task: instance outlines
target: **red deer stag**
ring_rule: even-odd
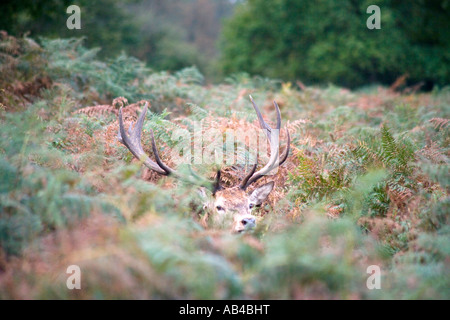
[[[265,131],[270,147],[270,157],[268,163],[257,172],[257,160],[249,173],[245,176],[239,185],[228,188],[221,187],[220,173],[220,169],[216,176],[215,181],[201,184],[197,184],[208,188],[212,193],[212,198],[203,206],[213,210],[208,215],[212,214],[212,218],[216,221],[220,221],[229,220],[232,225],[232,232],[241,232],[249,230],[256,226],[256,218],[252,213],[252,209],[261,205],[266,199],[274,186],[274,182],[272,181],[257,188],[250,194],[247,194],[246,190],[250,185],[281,165],[285,162],[289,154],[290,146],[290,137],[289,132],[286,127],[287,137],[287,145],[284,152],[279,156],[278,136],[281,128],[281,116],[279,108],[275,100],[273,103],[277,113],[277,122],[275,130],[268,125],[264,120],[258,107],[250,95],[251,101],[259,121],[261,128]],[[127,147],[132,154],[146,166],[159,174],[169,176],[195,184],[191,178],[182,175],[162,162],[157,149],[153,131],[150,130],[152,149],[156,162],[150,159],[143,150],[141,143],[141,139],[142,129],[147,110],[147,102],[134,127],[131,125],[127,133],[124,126],[122,114],[122,107],[119,111],[119,132],[118,137],[119,141]],[[198,178],[198,176],[192,172],[193,176]]]

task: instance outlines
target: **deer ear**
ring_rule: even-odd
[[[250,203],[252,203],[255,205],[260,205],[268,196],[272,190],[274,186],[274,182],[272,181],[254,190],[249,197]]]

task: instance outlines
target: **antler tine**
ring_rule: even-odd
[[[272,128],[265,122],[259,108],[250,94],[249,97],[256,113],[260,124],[261,129],[265,130],[266,132],[267,137],[270,142],[271,136]],[[250,171],[244,178],[241,183],[240,186],[241,189],[246,189],[248,180],[250,179],[255,172],[257,167],[258,161],[256,158],[256,162]],[[277,112],[277,126],[278,128],[281,124],[281,117],[280,112],[278,106],[274,100],[274,102]]]
[[[250,94],[249,96],[251,101],[257,115],[261,128],[267,130],[266,133],[269,139],[270,139],[271,134],[273,129],[265,122],[259,108],[256,104],[252,96]],[[278,105],[275,100],[273,103],[276,110],[277,116],[277,120],[276,129],[279,130],[281,129],[281,113]]]
[[[158,165],[168,174],[177,175],[175,171],[164,163],[162,161],[160,158],[159,153],[157,149],[155,140],[153,130],[150,129],[151,140],[152,148],[153,154],[154,152],[155,159]]]
[[[213,189],[213,195],[218,191],[222,189],[220,182],[221,182],[221,170],[218,170],[216,176],[214,180]]]
[[[155,159],[158,165],[166,172],[167,172],[167,175],[172,175],[179,179],[189,183],[195,183],[205,187],[210,187],[208,188],[212,189],[214,188],[210,186],[210,181],[207,182],[196,174],[192,169],[190,165],[189,164],[189,168],[191,175],[199,181],[195,182],[191,179],[185,177],[181,175],[175,170],[171,168],[163,162],[160,158],[157,148],[154,136],[154,132],[150,128],[151,142],[152,146],[152,150],[155,156]]]
[[[267,130],[266,133],[269,139],[270,139],[270,137],[272,129],[264,120],[259,108],[256,104],[251,95],[249,95],[251,101],[258,118],[261,128]]]
[[[150,169],[158,173],[163,175],[167,175],[171,173],[165,170],[156,163],[149,158],[145,153],[142,147],[141,142],[141,137],[143,124],[146,114],[148,106],[147,101],[134,127],[131,125],[128,131],[130,133],[126,133],[124,125],[123,120],[122,108],[119,109],[119,127],[118,140],[127,147],[134,156]]]
[[[157,148],[154,136],[154,132],[150,129],[151,140],[152,148],[157,164],[168,174],[166,175],[172,175],[178,179],[188,183],[197,185],[208,188],[213,192],[216,191],[216,185],[217,181],[213,183],[204,179],[200,177],[193,171],[191,165],[188,166],[191,176],[186,177],[180,174],[175,170],[171,168],[163,162],[160,158]],[[193,176],[194,180],[190,178]],[[219,175],[219,181],[220,179],[220,172]]]
[[[273,103],[275,107],[277,114],[277,125],[276,129],[279,130],[281,129],[281,113],[278,105],[274,99]]]
[[[279,166],[280,166],[286,161],[289,154],[290,148],[290,136],[289,131],[286,126],[287,141],[287,145],[285,151],[283,153],[280,157],[281,161],[280,159]]]
[[[151,143],[156,162],[152,161],[144,151],[141,144],[141,138],[143,125],[148,108],[148,104],[146,101],[144,108],[134,126],[131,124],[127,134],[123,122],[122,107],[119,111],[119,127],[118,140],[127,147],[134,156],[150,169],[162,175],[170,175],[175,177],[178,179],[188,183],[202,186],[208,188],[213,191],[214,187],[213,183],[200,178],[198,175],[193,172],[191,167],[189,166],[192,176],[186,177],[181,175],[175,170],[171,168],[162,161],[159,154],[156,144],[153,130],[150,129]]]
[[[258,117],[261,128],[267,130],[266,133],[268,140],[270,144],[270,150],[271,154],[268,163],[264,167],[255,173],[256,168],[257,164],[255,164],[250,173],[245,177],[240,186],[242,189],[246,189],[249,185],[256,181],[277,167],[283,164],[286,160],[288,156],[290,149],[290,136],[288,130],[286,126],[287,138],[287,146],[280,159],[278,159],[279,152],[278,145],[278,139],[272,136],[272,128],[265,122],[259,109],[251,96],[250,95],[250,99]],[[273,103],[277,113],[277,119],[276,130],[280,133],[281,123],[281,113],[278,105],[274,100]]]
[[[245,177],[242,181],[240,185],[241,190],[242,189],[246,189],[248,180],[250,179],[255,172],[257,167],[257,160],[256,163],[255,163],[250,171]]]

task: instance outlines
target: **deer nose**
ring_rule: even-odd
[[[247,228],[251,228],[255,226],[256,222],[255,218],[253,217],[247,217],[243,219],[242,218],[241,222],[243,226]]]

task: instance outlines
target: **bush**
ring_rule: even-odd
[[[381,10],[381,30],[369,30],[366,26],[366,21],[369,16],[365,9],[374,3],[366,0],[352,1],[338,1],[326,0],[318,2],[287,0],[272,1],[268,3],[262,0],[249,0],[238,6],[233,17],[225,24],[221,45],[223,53],[222,66],[225,73],[240,72],[245,71],[250,73],[290,80],[300,79],[309,83],[323,83],[332,82],[342,86],[355,87],[370,83],[390,84],[401,75],[408,74],[410,84],[423,81],[427,84],[445,85],[449,83],[450,58],[449,51],[450,41],[442,30],[450,27],[448,18],[450,8],[446,1],[415,2],[406,4],[387,0],[376,2]]]
[[[95,51],[84,48],[80,39],[42,39],[42,48],[29,38],[18,39],[2,34],[0,49],[2,65],[0,121],[0,299],[50,299],[261,299],[338,298],[342,299],[405,298],[449,298],[448,258],[449,254],[448,133],[450,95],[448,89],[438,89],[428,94],[399,94],[381,87],[353,92],[332,85],[324,89],[306,86],[299,90],[291,84],[242,73],[229,77],[224,84],[204,86],[204,76],[195,68],[186,68],[174,73],[154,72],[135,59],[123,55],[103,61],[98,59]],[[168,151],[178,142],[171,139],[171,133],[178,128],[192,130],[200,120],[204,128],[232,129],[252,127],[258,123],[247,94],[256,98],[269,122],[277,118],[271,101],[278,102],[291,136],[291,154],[275,175],[262,179],[256,183],[276,182],[267,204],[254,210],[260,221],[253,233],[235,235],[214,225],[206,229],[201,222],[203,201],[193,186],[147,171],[118,140],[117,106],[122,104],[127,127],[143,106],[137,99],[147,98],[151,103],[142,135],[143,146],[152,158],[149,129],[153,129],[162,160],[172,165]],[[82,290],[66,290],[67,265],[78,264],[83,271]],[[367,267],[376,264],[382,269],[382,290],[370,290],[366,287]],[[223,166],[222,177],[227,185],[237,185],[244,175],[244,166]],[[244,138],[237,136],[235,159],[248,158]],[[213,167],[201,164],[193,167],[202,175],[214,174]],[[49,78],[45,85],[36,79]],[[127,96],[110,100],[115,94]]]

